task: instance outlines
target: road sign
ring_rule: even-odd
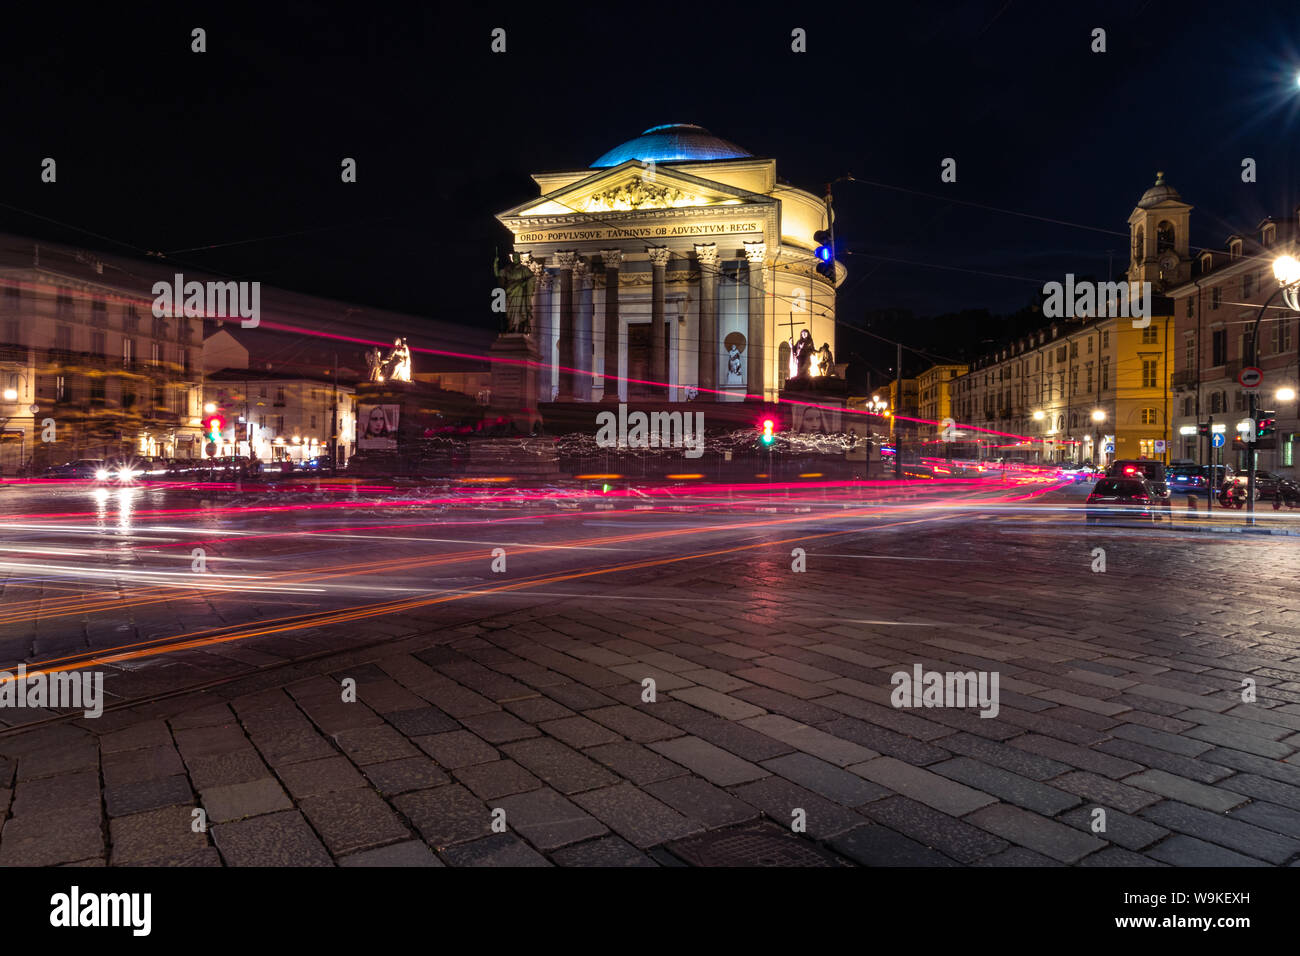
[[[215,457],[217,450],[216,443],[210,442],[205,447],[205,451],[208,457]]]
[[[1114,443],[1107,443],[1105,446],[1105,454],[1115,454],[1115,447]]]
[[[1166,440],[1155,440],[1154,445],[1154,452],[1158,455],[1163,455],[1166,450]]]
[[[1211,443],[1214,448],[1220,448],[1224,446],[1226,439],[1224,432],[1215,432],[1211,438]]]
[[[1261,369],[1251,366],[1246,366],[1239,372],[1238,381],[1243,388],[1250,389],[1258,389],[1263,379],[1263,373]]]
[[[946,442],[951,442],[957,440],[957,432],[955,420],[951,418],[944,418],[941,423],[942,429],[942,440]]]

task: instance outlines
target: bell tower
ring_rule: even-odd
[[[1144,193],[1128,220],[1130,227],[1130,256],[1127,274],[1130,282],[1151,282],[1153,289],[1167,289],[1189,280],[1191,275],[1191,257],[1189,251],[1189,223],[1192,206],[1182,201],[1178,191],[1164,180],[1164,172],[1158,172],[1156,183]]]

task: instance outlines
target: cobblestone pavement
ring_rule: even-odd
[[[760,548],[739,534],[674,547],[705,556],[560,581],[558,574],[528,589],[121,663],[117,688],[144,703],[0,734],[0,865],[654,865],[782,862],[799,865],[1014,866],[1283,866],[1300,861],[1300,613],[1294,587],[1300,559],[1294,538],[1084,529],[1043,509],[1009,513],[972,506],[862,525],[824,513],[813,526],[771,533]],[[996,672],[1001,682],[997,716],[969,707],[892,707],[891,675],[922,670]],[[223,669],[243,666],[207,690],[158,697]],[[792,572],[792,548],[806,549],[807,572]],[[356,681],[357,702],[343,701],[344,680]],[[799,534],[833,536],[774,544]]]

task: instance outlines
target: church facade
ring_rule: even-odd
[[[837,261],[818,269],[816,232],[829,228],[827,205],[818,197],[778,181],[775,160],[756,157],[695,125],[673,124],[654,128],[613,149],[587,168],[533,174],[540,195],[496,217],[513,234],[513,249],[533,272],[531,331],[541,356],[539,392],[542,401],[775,401],[791,371],[790,346],[806,330],[817,345],[835,350],[835,288],[847,272]]]

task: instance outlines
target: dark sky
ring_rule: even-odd
[[[851,276],[841,292],[840,318],[851,325],[873,310],[901,307],[923,316],[974,308],[1014,312],[1047,280],[1122,265],[1128,247],[1126,217],[1159,168],[1193,205],[1193,245],[1220,245],[1227,234],[1292,209],[1298,198],[1288,164],[1300,97],[1300,10],[1295,3],[1046,2],[1023,0],[960,3],[606,3],[418,5],[279,3],[248,7],[184,3],[91,12],[30,4],[7,11],[0,56],[0,229],[117,252],[165,250],[178,264],[387,308],[488,327],[492,248],[508,239],[492,215],[535,194],[529,171],[585,166],[610,147],[657,123],[693,122],[777,162],[780,176],[819,193],[825,180],[850,172],[863,181],[837,186],[838,240]],[[340,183],[342,157],[358,159],[359,183]],[[39,183],[40,160],[58,160],[58,184]],[[190,29],[208,31],[208,53],[190,53]],[[507,54],[489,52],[491,29],[507,29]],[[940,160],[957,158],[958,182],[940,182]],[[1258,160],[1258,183],[1241,183],[1241,159]],[[808,53],[789,51],[794,27],[808,30]],[[1107,30],[1107,53],[1089,52],[1093,27]]]

